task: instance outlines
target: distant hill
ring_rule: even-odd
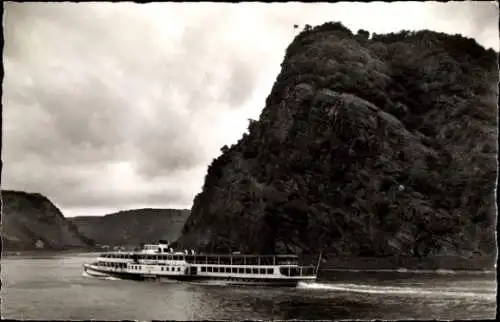
[[[142,243],[154,242],[163,239],[172,241],[178,238],[185,222],[189,215],[189,210],[167,209],[151,209],[140,209],[128,210],[102,216],[81,216],[69,218],[84,235],[94,240],[101,245],[107,245],[114,246],[119,245],[136,246]]]
[[[2,190],[1,194],[2,204],[2,236],[3,250],[33,250],[38,249],[53,250],[86,249],[93,247],[94,242],[81,234],[75,226],[65,218],[59,209],[46,197],[38,193],[30,193],[19,191]]]

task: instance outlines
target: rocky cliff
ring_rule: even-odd
[[[65,218],[61,212],[51,201],[41,194],[15,191],[2,190],[1,194],[2,204],[2,242],[4,250],[32,250],[36,249],[55,250],[80,249],[87,249],[93,246],[93,241],[82,235],[74,225]]]
[[[472,39],[428,31],[376,35],[362,30],[354,34],[339,23],[329,23],[313,28],[308,26],[289,45],[279,74],[258,121],[250,121],[248,131],[234,146],[222,148],[222,154],[209,165],[202,192],[197,195],[178,244],[182,247],[213,251],[241,250],[247,252],[323,252],[344,256],[478,256],[496,253],[495,226],[496,222],[495,189],[497,170],[497,112],[498,54],[492,50],[485,50]]]
[[[130,246],[137,246],[143,243],[148,243],[155,242],[159,240],[167,240],[172,241],[178,238],[185,222],[189,215],[189,210],[165,209],[134,209],[97,217],[95,216],[85,216],[69,218],[83,234],[100,244],[113,246],[117,245]]]

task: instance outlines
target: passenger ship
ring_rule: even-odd
[[[297,255],[244,255],[237,253],[221,255],[215,254],[197,254],[193,251],[175,252],[166,242],[162,243],[145,245],[142,250],[133,252],[109,252],[101,254],[95,262],[83,265],[84,272],[92,276],[108,276],[135,279],[166,279],[182,281],[203,282],[219,281],[225,284],[258,285],[295,286],[300,282],[311,282],[316,280],[320,258],[316,266],[299,266]]]

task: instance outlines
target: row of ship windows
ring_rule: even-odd
[[[179,267],[161,267],[161,271],[172,271],[172,272],[176,271],[180,272],[181,270],[181,268]],[[133,265],[129,268],[136,270],[140,270],[141,268],[141,266]]]
[[[101,254],[100,256],[104,258],[112,258],[131,259],[152,260],[185,260],[184,255],[154,255],[134,254],[135,255],[129,254]]]
[[[179,267],[161,267],[161,270],[164,271],[176,271],[180,272],[181,270],[181,268]]]
[[[225,267],[208,267],[202,266],[201,268],[201,272],[228,273],[250,274],[273,274],[275,269],[271,268],[247,268]]]
[[[99,266],[117,268],[126,268],[128,264],[124,263],[117,263],[103,262],[99,262],[98,264]],[[176,271],[180,272],[182,268],[178,267],[161,267],[161,271]],[[141,266],[136,265],[133,265],[129,267],[132,269],[139,270],[141,269]]]
[[[180,272],[180,267],[161,267],[161,271],[176,271]],[[132,269],[139,270],[141,269],[141,266],[132,265],[130,268]]]
[[[201,266],[201,272],[218,273],[228,273],[251,274],[274,274],[274,268],[247,268],[225,267],[215,267],[207,266],[209,267]],[[118,263],[100,262],[99,265],[101,266],[119,268],[123,268],[127,267],[127,263]],[[181,268],[179,267],[172,267],[166,266],[168,267],[161,267],[161,271],[176,271],[180,272]],[[137,265],[133,265],[129,268],[137,270],[141,269],[141,266]]]
[[[126,267],[126,263],[120,263],[102,262],[98,262],[98,265],[101,266],[105,267],[120,268],[124,268]]]

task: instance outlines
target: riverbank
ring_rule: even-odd
[[[320,270],[328,271],[333,270],[361,270],[365,271],[374,270],[434,270],[475,271],[492,270],[496,271],[496,257],[486,256],[468,258],[445,256],[421,258],[415,257],[336,257],[329,255],[326,260],[321,261]],[[58,251],[54,250],[2,251],[2,257],[28,257],[64,255],[75,255],[96,254],[104,251],[100,249],[70,249]]]
[[[366,270],[402,270],[406,269],[411,270],[462,270],[466,271],[475,270],[496,270],[495,266],[496,262],[496,257],[490,256],[485,256],[469,258],[446,256],[437,256],[424,258],[414,257],[330,257],[328,260],[321,263],[321,270],[345,270],[349,269]]]
[[[12,250],[2,250],[2,257],[25,257],[34,256],[32,257],[41,256],[48,256],[63,255],[67,254],[69,255],[90,254],[99,253],[104,250],[98,249],[69,249],[67,250],[22,250],[18,251]]]

